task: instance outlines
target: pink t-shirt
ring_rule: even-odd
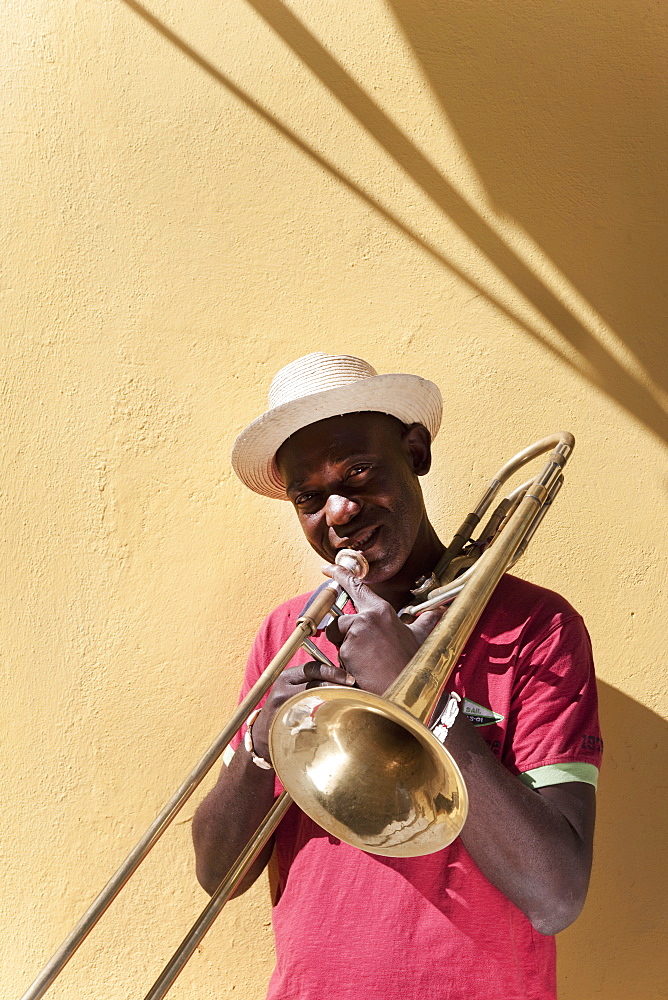
[[[426,857],[395,859],[368,854],[336,840],[293,805],[275,835],[278,889],[273,915],[277,960],[267,1000],[553,1000],[556,996],[554,938],[538,933],[519,909],[484,877],[458,838],[448,848]],[[535,787],[572,780],[595,782],[602,750],[590,642],[582,620],[564,598],[507,574],[498,586],[463,653],[450,687],[463,697],[463,708],[495,755],[519,779]],[[242,690],[242,698],[292,630],[308,596],[304,594],[278,607],[264,622],[252,648]],[[321,635],[315,641],[336,663],[336,649]],[[292,663],[306,662],[310,656],[301,650]]]

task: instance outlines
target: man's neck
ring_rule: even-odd
[[[399,610],[412,600],[411,591],[420,577],[430,576],[444,551],[445,547],[438,537],[433,527],[425,516],[420,528],[417,539],[410,556],[398,574],[390,580],[377,584],[371,585],[372,590],[393,606],[395,610]]]

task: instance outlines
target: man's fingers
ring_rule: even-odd
[[[443,614],[443,609],[437,609],[435,610],[426,612],[419,616],[415,622],[407,625],[416,639],[420,646],[441,619]]]
[[[317,661],[309,661],[301,666],[303,678],[300,682],[296,680],[292,683],[303,683],[303,679],[307,681],[316,681],[335,684],[353,686],[355,683],[355,679],[343,669],[339,667],[332,667],[321,663]]]
[[[338,648],[340,647],[348,630],[355,619],[355,615],[342,615],[337,619],[333,619],[325,629],[326,636],[329,641]]]
[[[354,576],[352,572],[340,566],[328,564],[322,567],[323,574],[332,578],[342,586],[351,599],[357,611],[365,611],[375,609],[385,602],[372,591],[363,581]]]

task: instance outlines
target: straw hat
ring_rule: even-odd
[[[269,392],[269,409],[244,429],[234,443],[231,458],[233,469],[241,481],[253,491],[271,498],[288,499],[275,462],[275,453],[288,438],[306,425],[334,416],[363,411],[376,411],[394,416],[407,425],[418,423],[427,427],[433,441],[440,426],[442,411],[442,398],[438,387],[432,382],[415,375],[399,374],[378,375],[373,367],[361,359],[347,355],[333,356],[317,352],[297,359],[280,370],[273,379]]]

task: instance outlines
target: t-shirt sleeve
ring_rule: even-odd
[[[249,652],[244,675],[237,701],[238,705],[244,699],[270,662],[273,657],[282,644],[283,640],[281,633],[281,620],[277,621],[278,615],[274,614],[266,618],[257,634]],[[223,754],[223,764],[228,764],[245,737],[246,725],[244,724],[232,739]],[[275,795],[279,796],[284,789],[277,776],[275,782]],[[268,691],[257,704],[258,709],[263,706],[268,696]]]
[[[272,655],[267,653],[267,635],[272,625],[267,617],[257,633],[248,655],[244,674],[237,701],[237,706],[244,699],[258,679],[270,661]],[[244,738],[246,728],[245,723],[231,741],[230,746],[234,753]],[[258,703],[258,708],[262,706],[266,700],[268,693]],[[232,755],[228,753],[227,759]]]
[[[534,641],[526,646],[518,659],[511,701],[504,763],[528,785],[535,788],[571,781],[582,781],[596,786],[603,746],[599,727],[596,684],[590,639],[580,615],[562,616]]]

